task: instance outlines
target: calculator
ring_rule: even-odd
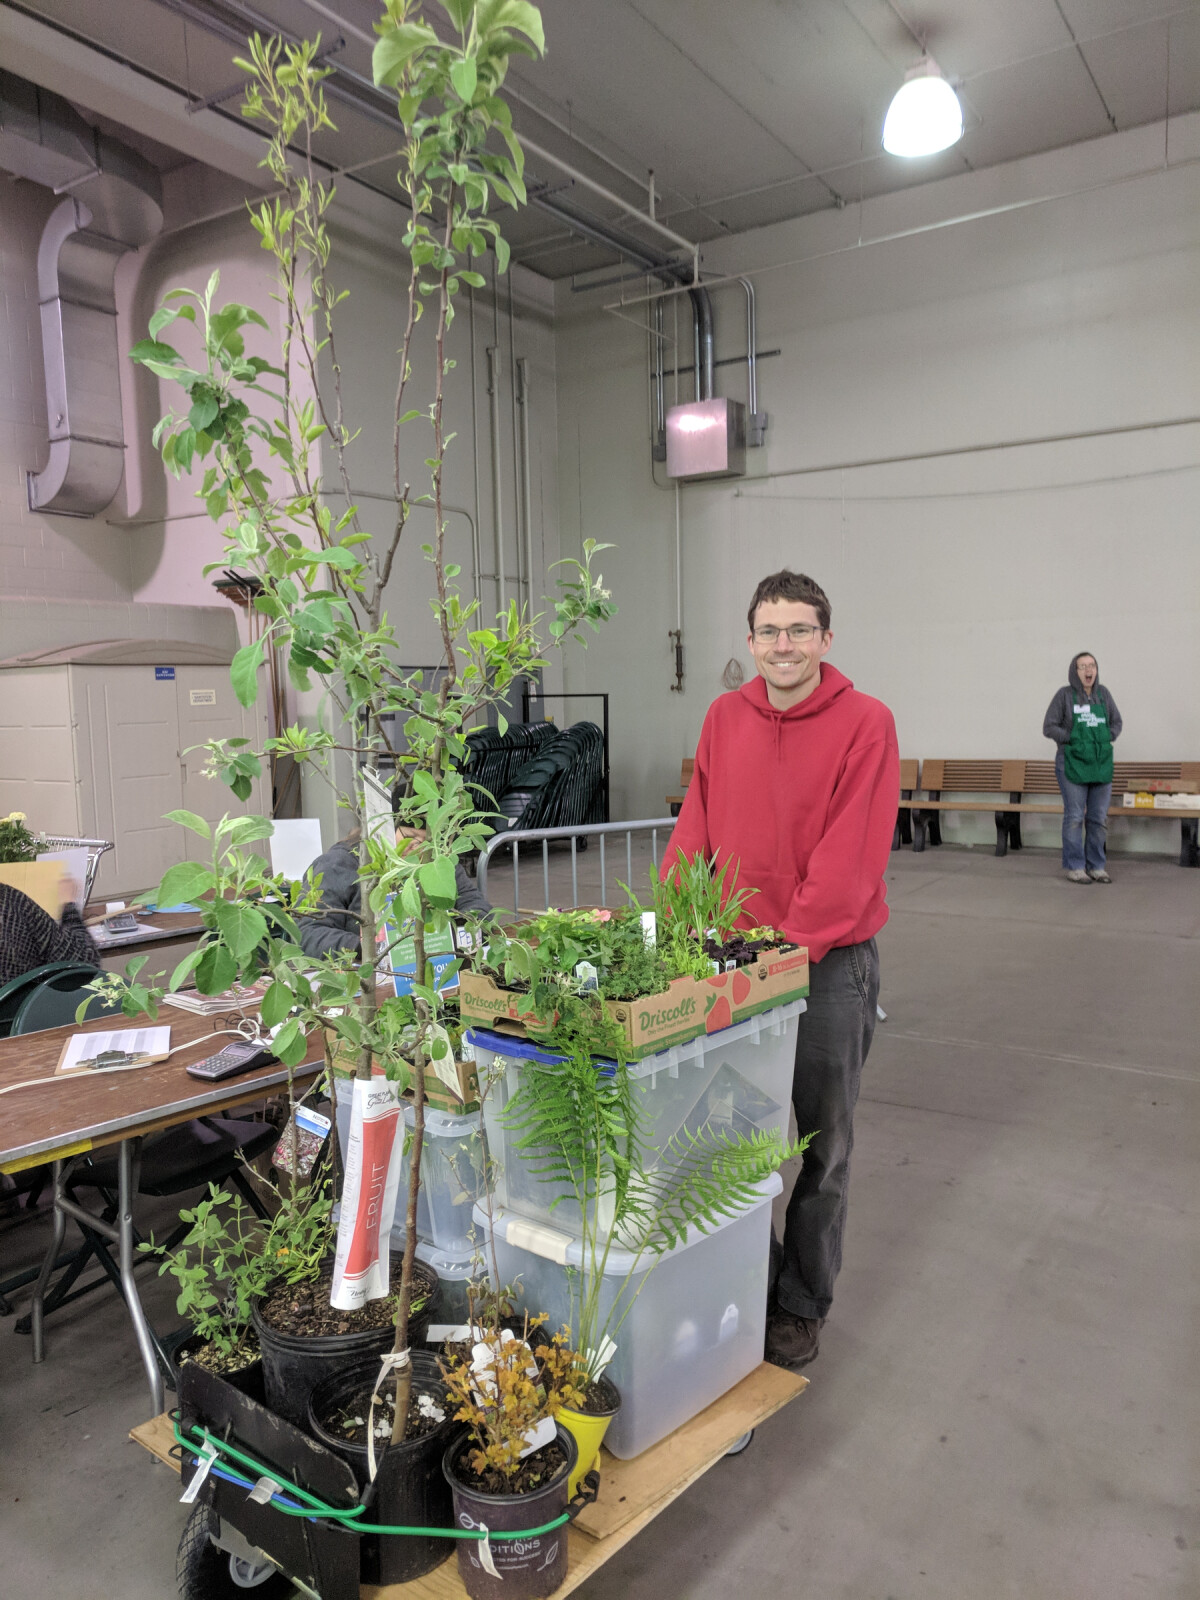
[[[219,1081],[251,1070],[274,1060],[270,1051],[258,1044],[243,1040],[233,1040],[213,1056],[187,1066],[185,1070],[191,1076],[211,1082]]]

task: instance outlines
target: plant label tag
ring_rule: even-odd
[[[579,983],[579,992],[583,993],[596,990],[598,986],[598,974],[596,966],[587,960],[581,960],[575,967],[575,976]]]
[[[641,917],[641,925],[644,945],[648,948],[655,948],[657,940],[657,921],[655,912],[642,912]]]
[[[477,1542],[476,1547],[480,1564],[487,1573],[498,1580],[502,1580],[502,1575],[496,1568],[490,1545],[489,1531],[486,1524],[481,1523],[479,1527],[483,1537]]]
[[[454,1094],[455,1098],[462,1099],[454,1053],[447,1030],[441,1024],[435,1023],[431,1025],[430,1050],[430,1064],[437,1079]],[[435,1052],[435,1047],[439,1042],[445,1047],[440,1054]]]
[[[331,1300],[336,1309],[352,1310],[389,1293],[389,1239],[395,1215],[403,1139],[397,1136],[402,1113],[395,1083],[383,1078],[354,1079],[350,1130],[344,1161],[344,1179]]]
[[[331,1126],[331,1119],[316,1111],[303,1106],[297,1106],[295,1114],[296,1122],[298,1127],[323,1137],[329,1133]]]
[[[181,1503],[190,1504],[196,1500],[200,1489],[208,1476],[217,1457],[217,1450],[210,1442],[206,1442],[198,1458],[196,1471],[180,1497]]]
[[[522,1436],[526,1443],[520,1454],[521,1459],[546,1446],[556,1438],[557,1430],[556,1424],[552,1418],[544,1418],[533,1428],[525,1432]]]
[[[725,972],[729,972],[737,970],[737,961],[733,958],[727,958],[724,964],[724,968]]]
[[[261,1505],[267,1504],[280,1489],[280,1485],[268,1476],[264,1476],[258,1478],[253,1488],[247,1497],[250,1502]]]
[[[597,1350],[588,1352],[587,1361],[587,1368],[589,1376],[595,1381],[600,1378],[616,1354],[617,1345],[610,1337],[605,1336]]]

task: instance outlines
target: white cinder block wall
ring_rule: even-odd
[[[759,577],[785,564],[813,574],[831,595],[835,641],[830,660],[895,710],[903,755],[1049,757],[1041,718],[1075,651],[1093,649],[1127,722],[1118,752],[1128,758],[1196,758],[1200,751],[1194,687],[1200,660],[1200,539],[1200,263],[1200,118],[1172,123],[1168,169],[1160,126],[722,241],[704,250],[710,271],[749,273],[758,288],[758,349],[783,351],[760,365],[759,404],[771,413],[767,448],[751,453],[747,479],[681,490],[686,690],[675,694],[668,630],[675,626],[674,494],[651,484],[645,337],[598,307],[618,292],[557,297],[563,550],[590,536],[619,544],[606,558],[621,616],[569,674],[569,686],[612,691],[615,815],[660,816],[731,656],[752,670],[745,644],[747,602]],[[718,358],[745,352],[744,299],[738,286],[715,290]],[[1116,824],[1113,847],[1173,848],[1178,825]],[[948,818],[947,837],[990,839],[991,820]],[[744,399],[744,367],[719,367],[717,391]],[[1103,436],[988,451],[977,447],[1091,431]],[[681,299],[678,334],[690,365],[691,313]],[[1053,822],[1025,829],[1029,840],[1054,842]]]

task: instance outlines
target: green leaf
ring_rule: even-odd
[[[237,818],[229,831],[230,842],[234,845],[240,846],[271,837],[274,832],[274,824],[270,818],[254,815]]]
[[[293,1018],[286,1021],[275,1036],[270,1047],[273,1053],[286,1064],[292,1066],[298,1065],[302,1061],[307,1049],[307,1037],[299,1021]]]
[[[459,32],[465,32],[469,26],[471,15],[474,9],[475,0],[441,0],[442,7],[451,18]]]
[[[205,839],[211,839],[211,829],[207,821],[194,812],[184,809],[176,809],[165,814],[165,819],[175,822]]]
[[[498,233],[494,240],[494,246],[498,271],[502,274],[507,271],[510,255],[510,248],[508,242]]]
[[[168,987],[173,992],[179,989],[184,981],[198,965],[204,954],[203,948],[199,947],[187,954],[177,966],[171,976]]]
[[[193,862],[183,862],[170,868],[163,878],[157,892],[157,905],[168,907],[195,900],[215,886],[216,878],[211,868],[201,863]]]
[[[206,395],[196,400],[189,412],[188,420],[191,426],[198,431],[206,431],[216,419],[219,413],[220,407],[217,399],[210,395]]]
[[[230,951],[239,962],[244,961],[267,935],[268,927],[265,917],[254,907],[239,901],[217,899],[213,904],[218,928]]]
[[[230,988],[237,975],[237,964],[231,951],[223,944],[212,943],[205,946],[196,967],[196,984],[200,993],[209,995],[221,993]]]
[[[390,26],[375,44],[372,57],[373,80],[377,86],[395,86],[412,56],[423,48],[437,45],[439,41],[433,30],[424,24],[410,22]]]
[[[239,649],[234,656],[230,670],[231,681],[236,695],[242,705],[248,707],[253,705],[257,696],[257,674],[264,657],[264,642],[260,639]]]
[[[174,348],[153,338],[136,342],[129,352],[130,358],[137,363],[148,365],[154,363],[170,368],[180,363],[182,359]]]
[[[475,58],[467,57],[451,65],[449,76],[456,92],[468,106],[472,101],[476,91],[477,81],[477,70]]]
[[[445,856],[421,864],[417,870],[420,886],[432,904],[446,909],[456,904],[456,885],[455,864],[453,858]]]
[[[495,30],[503,28],[512,29],[525,34],[533,43],[539,54],[545,54],[545,38],[541,16],[537,7],[526,0],[481,0],[477,13],[479,34],[485,37]]]
[[[267,990],[260,1007],[260,1017],[264,1026],[273,1027],[283,1021],[294,1002],[294,998],[290,990],[283,983],[276,981]]]

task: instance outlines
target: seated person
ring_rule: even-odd
[[[308,956],[319,957],[341,950],[360,951],[360,926],[355,919],[360,907],[360,893],[358,879],[358,852],[360,831],[356,829],[314,861],[306,877],[321,875],[320,897],[322,910],[316,914],[297,918],[301,947]],[[460,863],[456,868],[457,910],[486,916],[492,909],[477,887],[476,881]],[[420,830],[399,825],[396,830],[397,840],[422,837]]]
[[[56,920],[30,897],[9,885],[0,885],[0,986],[28,972],[49,963],[76,962],[101,969],[99,952],[83,924],[79,908],[68,900],[63,904],[60,921]],[[64,894],[70,893],[69,880],[64,878]]]

